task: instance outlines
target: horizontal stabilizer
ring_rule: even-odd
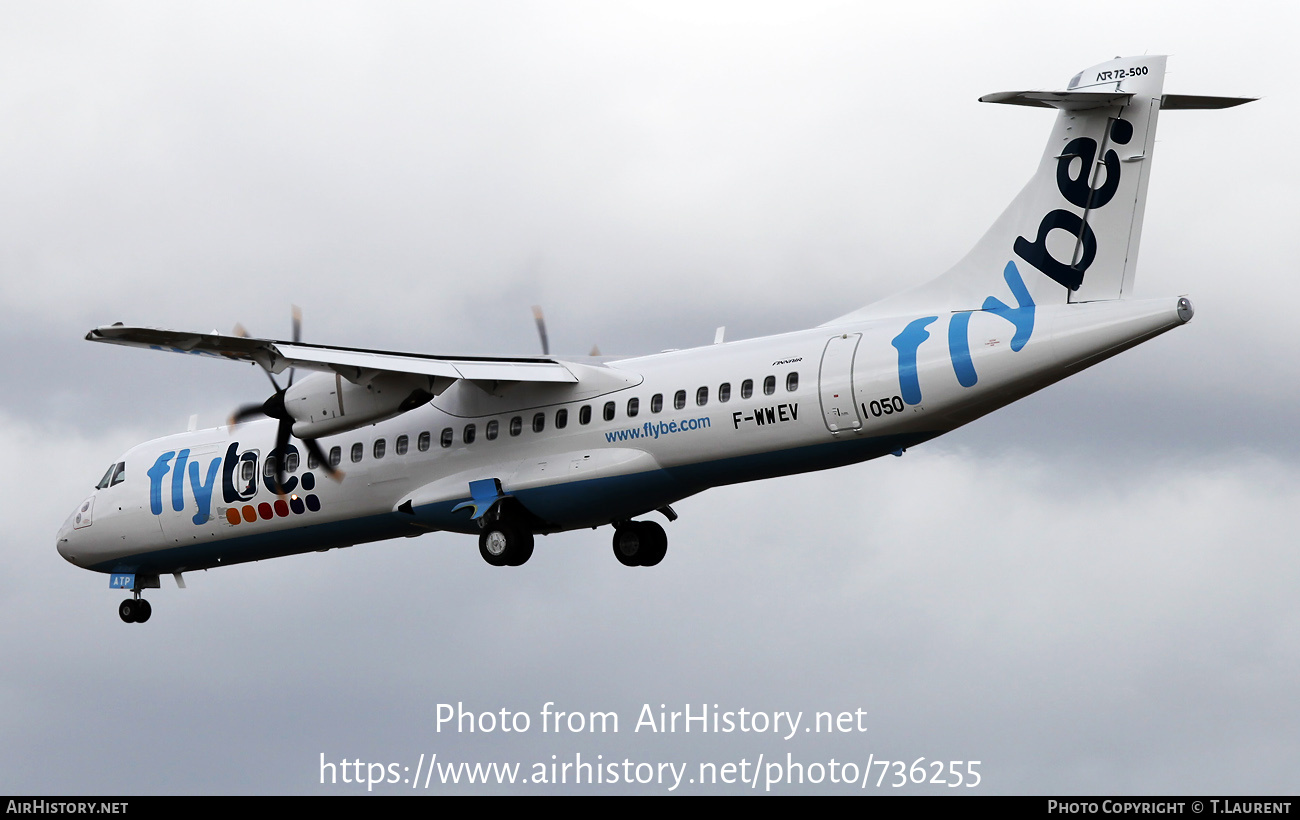
[[[1084,91],[1012,91],[989,94],[980,97],[979,102],[1006,104],[1067,110],[1083,110],[1105,106],[1124,105],[1133,97],[1132,93]]]
[[[1253,101],[1259,98],[1241,97],[1225,97],[1196,95],[1166,94],[1161,97],[1161,110],[1200,110],[1229,108]]]

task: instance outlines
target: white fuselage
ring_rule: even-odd
[[[848,464],[891,453],[928,440],[1188,320],[1186,299],[1100,302],[893,318],[835,326],[585,366],[590,373],[576,384],[458,381],[431,402],[389,420],[317,440],[327,454],[337,447],[343,479],[331,481],[300,447],[283,496],[275,493],[266,458],[274,448],[276,424],[271,420],[181,434],[146,442],[125,454],[123,480],[95,491],[59,531],[58,549],[71,563],[104,572],[178,572],[439,530],[476,532],[470,509],[452,509],[471,499],[469,482],[496,478],[503,494],[516,500],[534,532],[551,532],[627,521],[709,487]]]

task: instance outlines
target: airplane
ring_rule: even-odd
[[[1031,179],[973,248],[948,271],[924,284],[802,331],[727,342],[721,328],[713,345],[635,357],[549,356],[540,315],[544,356],[499,357],[429,355],[303,343],[297,317],[290,341],[112,325],[90,330],[87,340],[254,364],[266,370],[275,391],[263,403],[239,408],[228,427],[190,431],[142,443],[117,459],[57,533],[57,552],[74,565],[109,575],[111,589],[129,590],[118,611],[127,624],[149,621],[152,605],[140,595],[169,573],[183,589],[185,572],[438,531],[477,534],[482,558],[492,566],[517,567],[530,560],[536,535],[612,525],[614,557],[628,567],[651,567],[665,558],[668,536],[650,513],[676,520],[672,504],[712,487],[843,466],[908,450],[1191,320],[1194,311],[1188,298],[1133,299],[1135,272],[1158,116],[1164,110],[1227,108],[1252,99],[1162,94],[1166,56],[1112,59],[1075,74],[1063,90],[1003,92],[979,101],[1056,109],[1048,144]]]

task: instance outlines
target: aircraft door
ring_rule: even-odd
[[[201,445],[182,450],[172,462],[172,469],[162,482],[162,513],[158,518],[165,537],[178,544],[192,542],[196,537],[213,535],[226,522],[215,515],[218,507],[224,507],[224,499],[222,466],[226,451],[217,446]],[[252,467],[255,473],[256,451],[249,451],[254,454]]]
[[[819,373],[819,388],[821,409],[828,429],[833,434],[849,430],[856,431],[861,429],[862,422],[855,405],[852,384],[852,370],[853,362],[861,337],[861,333],[840,334],[829,339],[824,350]]]

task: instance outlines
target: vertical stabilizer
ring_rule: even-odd
[[[932,282],[846,315],[827,324],[918,312],[979,310],[990,295],[1010,294],[1003,278],[1010,262],[1020,273],[1032,304],[1045,305],[1119,299],[1132,293],[1157,122],[1163,99],[1185,101],[1169,108],[1220,107],[1246,101],[1226,98],[1161,98],[1166,59],[1163,55],[1113,59],[1078,73],[1063,91],[1022,91],[985,95],[980,101],[1057,109],[1052,133],[1034,176],[963,260]]]

